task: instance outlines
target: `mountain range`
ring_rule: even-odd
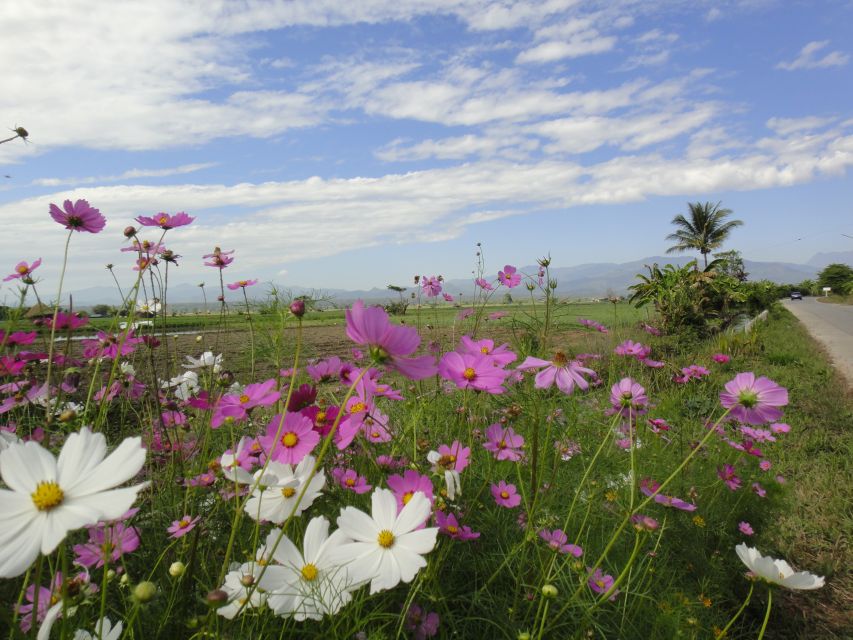
[[[684,265],[694,258],[687,256],[652,256],[626,262],[589,263],[567,267],[550,267],[551,277],[558,281],[556,292],[559,296],[577,298],[598,298],[612,294],[625,295],[628,286],[637,282],[637,274],[648,274],[645,265],[660,264]],[[816,254],[805,264],[743,260],[749,280],[768,280],[778,283],[796,283],[815,278],[818,272],[828,264],[837,263],[853,264],[853,251]],[[397,294],[384,288],[375,287],[366,290],[322,289],[322,294],[336,304],[343,304],[358,299],[377,301],[395,299]],[[117,291],[108,287],[91,287],[72,292],[75,308],[100,304],[118,305],[120,301]],[[190,284],[176,284],[169,287],[169,304],[178,307],[198,307],[204,300],[201,288]],[[462,300],[471,299],[473,284],[470,278],[445,280],[443,289],[455,297],[462,293]],[[276,284],[277,289],[290,292],[294,296],[317,293],[318,289]],[[217,291],[208,286],[206,293],[211,308],[216,305]],[[242,301],[242,293],[226,291],[226,300]],[[405,296],[416,290],[412,282],[393,282],[400,286],[408,286]],[[519,268],[522,273],[535,274],[538,266],[533,265]],[[256,299],[262,299],[269,288],[258,285]],[[522,288],[511,291],[523,297],[527,292]]]

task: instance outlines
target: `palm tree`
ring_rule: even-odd
[[[703,256],[706,269],[708,264],[707,255],[722,246],[732,229],[743,224],[740,220],[724,221],[727,217],[733,213],[730,209],[720,209],[721,202],[714,204],[709,202],[703,203],[688,203],[689,211],[689,216],[676,215],[671,222],[679,228],[665,239],[678,243],[668,249],[666,253],[672,253],[688,250],[698,250]]]

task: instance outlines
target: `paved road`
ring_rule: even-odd
[[[817,340],[822,343],[829,353],[835,365],[847,379],[849,386],[853,387],[853,305],[842,305],[817,302],[815,298],[808,297],[801,301],[784,300],[783,305],[797,317]]]

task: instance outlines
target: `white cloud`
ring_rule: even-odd
[[[617,39],[613,36],[602,36],[595,29],[578,33],[566,41],[550,41],[535,46],[520,53],[516,58],[516,62],[521,64],[534,63],[547,63],[569,58],[574,58],[586,55],[602,53],[609,51],[614,47]]]
[[[808,116],[800,118],[786,118],[776,117],[768,119],[766,123],[767,127],[778,134],[783,136],[804,131],[811,131],[825,126],[834,122],[837,118],[827,117]]]
[[[777,68],[789,71],[803,69],[826,68],[846,65],[850,57],[849,55],[840,51],[833,51],[822,57],[815,55],[820,51],[828,46],[829,42],[827,39],[823,41],[811,41],[802,48],[798,57],[790,62],[781,62],[777,64]]]
[[[46,186],[50,187],[72,185],[95,184],[106,182],[113,182],[143,178],[160,177],[166,177],[176,175],[184,175],[217,166],[215,162],[182,165],[177,167],[160,169],[132,169],[116,175],[60,178],[44,178],[33,180],[32,184],[38,186]]]

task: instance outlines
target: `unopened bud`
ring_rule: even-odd
[[[141,603],[145,603],[151,601],[156,595],[157,588],[155,584],[149,581],[144,581],[137,584],[133,591],[133,596],[135,600]]]
[[[530,633],[526,631],[521,631],[523,632],[519,632],[517,636],[517,640],[529,640],[531,639],[531,635]]]
[[[137,232],[137,230],[132,226],[128,226],[123,230],[123,235],[127,238],[131,238],[135,236]]]
[[[559,594],[558,589],[554,585],[550,584],[542,585],[541,591],[542,595],[546,598],[555,598]]]
[[[170,576],[177,578],[182,576],[186,570],[186,566],[183,562],[177,561],[171,564],[168,571],[169,571]]]
[[[302,300],[295,300],[291,302],[289,307],[290,311],[295,317],[300,318],[304,316],[306,310],[305,306],[305,302]]]
[[[195,339],[195,340],[197,343],[201,343],[203,340],[203,336],[201,335],[197,335]]]
[[[218,589],[209,592],[206,596],[206,601],[209,606],[213,608],[218,608],[224,606],[228,601],[228,595],[225,591]]]

